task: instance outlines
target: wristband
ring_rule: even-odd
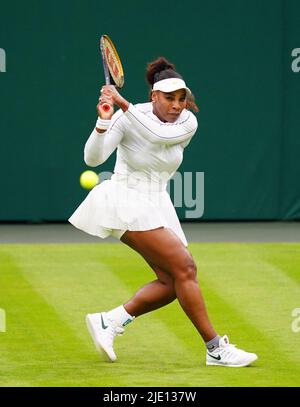
[[[101,119],[99,116],[96,123],[96,128],[97,128],[101,130],[105,130],[106,131],[109,127],[111,120],[107,120]]]

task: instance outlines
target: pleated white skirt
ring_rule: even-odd
[[[144,231],[164,227],[169,228],[178,236],[185,246],[187,246],[187,241],[169,195],[165,189],[161,190],[154,184],[139,180],[130,183],[126,177],[118,176],[115,173],[110,180],[105,180],[93,188],[82,203],[75,211],[69,219],[69,222],[79,229],[93,235],[105,238],[111,235],[116,235],[115,231]]]

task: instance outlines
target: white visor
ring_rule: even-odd
[[[158,90],[167,93],[175,91],[179,89],[186,89],[187,92],[191,94],[191,92],[189,88],[188,88],[183,80],[179,78],[168,78],[156,82],[153,86],[153,91],[157,91]]]

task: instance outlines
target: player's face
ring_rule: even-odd
[[[153,112],[161,121],[166,122],[175,122],[184,108],[186,108],[187,103],[186,100],[186,89],[180,89],[172,92],[167,93],[160,91],[152,91]]]

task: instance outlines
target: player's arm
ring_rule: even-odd
[[[97,104],[97,110],[100,117],[97,121],[96,125],[85,145],[84,152],[84,161],[88,166],[95,167],[105,162],[117,147],[121,141],[124,133],[124,127],[122,117],[121,118],[123,112],[121,110],[117,112],[112,116],[113,110],[111,108],[109,114],[101,111],[101,106]]]

